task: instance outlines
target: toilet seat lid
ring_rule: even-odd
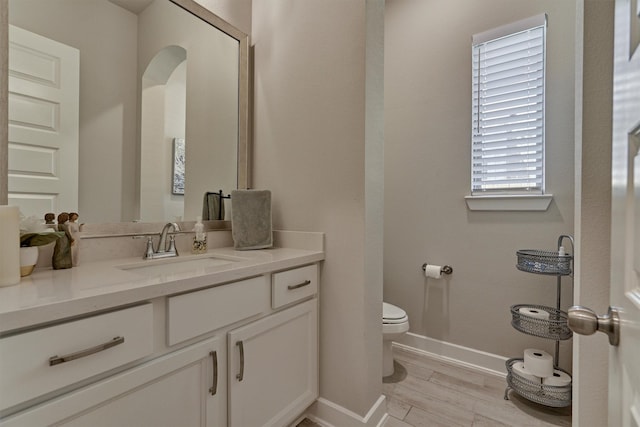
[[[398,307],[388,303],[383,302],[383,323],[401,323],[407,320],[407,316],[405,311]]]

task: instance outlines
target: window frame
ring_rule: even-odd
[[[547,210],[553,196],[546,193],[545,188],[546,181],[545,128],[546,78],[546,61],[547,49],[546,45],[547,33],[547,14],[540,14],[535,16],[502,26],[474,35],[472,39],[472,62],[476,46],[478,45],[534,29],[542,27],[543,50],[542,54],[543,60],[542,74],[543,92],[542,108],[541,155],[541,177],[540,187],[532,191],[524,188],[514,189],[507,188],[478,190],[474,188],[474,157],[473,153],[475,142],[475,134],[471,134],[471,143],[470,186],[471,196],[465,197],[467,204],[471,210]],[[474,92],[472,75],[472,97],[477,95]],[[474,111],[472,111],[472,127],[474,122]],[[476,103],[472,101],[472,107]],[[472,73],[474,68],[472,63]]]

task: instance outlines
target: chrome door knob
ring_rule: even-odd
[[[609,343],[614,346],[619,345],[619,316],[617,308],[609,307],[607,315],[599,316],[592,310],[586,307],[580,306],[574,306],[568,309],[568,326],[575,333],[583,335],[591,335],[598,331],[606,333],[609,338]]]

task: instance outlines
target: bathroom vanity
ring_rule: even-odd
[[[180,256],[170,260],[142,261],[140,257],[90,262],[68,270],[38,270],[21,284],[0,290],[0,426],[48,425],[91,426],[135,425],[146,426],[172,425],[207,426],[285,426],[295,421],[318,396],[318,298],[319,264],[324,258],[321,233],[301,233],[311,235],[303,239],[295,237],[288,242],[308,241],[305,245],[242,252],[227,248],[210,249],[207,254]]]

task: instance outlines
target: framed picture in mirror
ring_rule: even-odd
[[[185,138],[174,138],[173,143],[173,171],[172,175],[173,179],[172,186],[172,194],[177,195],[184,195],[185,181]]]

